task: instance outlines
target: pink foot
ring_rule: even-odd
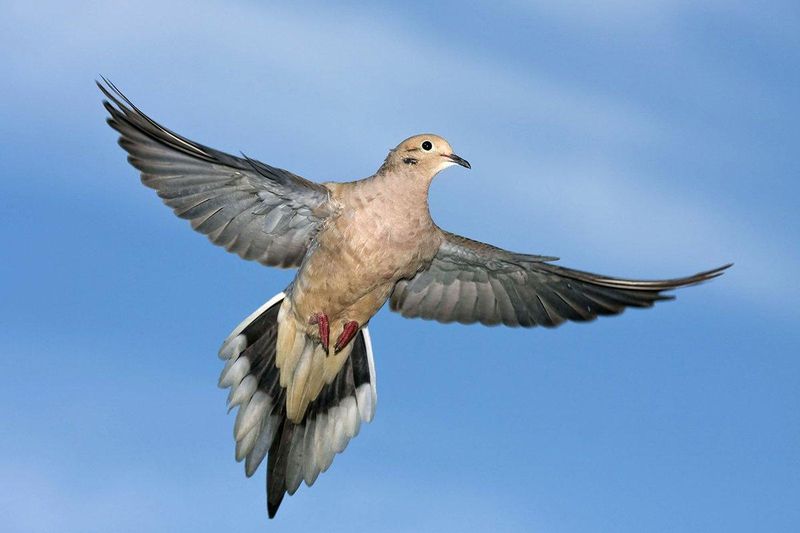
[[[354,321],[348,321],[344,326],[342,332],[337,339],[336,343],[334,347],[335,353],[339,352],[352,340],[359,329],[358,323]]]
[[[318,325],[320,341],[326,353],[329,351],[329,340],[330,332],[328,316],[324,313],[319,312],[312,316],[309,321],[309,324],[316,324]]]

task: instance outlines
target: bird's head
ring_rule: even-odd
[[[404,169],[431,179],[439,172],[448,167],[456,164],[471,169],[469,162],[454,153],[449,143],[442,137],[432,134],[421,134],[409,138],[403,141],[394,149],[388,155],[384,166],[397,170]]]

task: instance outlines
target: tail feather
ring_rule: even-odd
[[[229,408],[238,407],[235,425],[236,459],[245,461],[245,472],[248,477],[253,475],[263,461],[267,458],[267,510],[270,518],[274,517],[286,493],[293,494],[303,481],[310,487],[321,472],[328,469],[335,454],[343,451],[351,438],[358,434],[361,422],[370,422],[374,414],[376,401],[374,365],[369,334],[365,326],[351,343],[352,348],[337,375],[319,385],[320,376],[309,374],[302,382],[303,402],[308,402],[298,423],[287,417],[287,389],[281,382],[281,370],[276,364],[281,305],[286,295],[280,292],[239,325],[221,346],[220,357],[227,362],[220,377],[220,387],[230,387]],[[305,398],[314,388],[319,390],[313,398]],[[301,352],[299,357],[300,365],[305,354]],[[309,357],[318,355],[314,349]]]
[[[294,430],[294,424],[287,419],[284,419],[279,427],[278,434],[280,437],[274,440],[268,456],[268,471],[266,484],[267,488],[267,505],[269,518],[273,518],[277,512],[286,492],[286,469],[290,447],[291,438]]]

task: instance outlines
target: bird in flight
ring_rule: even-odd
[[[453,165],[471,168],[442,137],[428,133],[407,138],[389,153],[380,167],[371,177],[350,182],[317,183],[253,159],[230,155],[196,143],[167,129],[144,114],[108,80],[97,84],[104,95],[109,125],[120,134],[119,143],[128,153],[128,161],[140,171],[143,184],[153,189],[172,210],[210,240],[245,259],[271,266],[298,269],[292,283],[240,323],[223,343],[218,355],[225,361],[218,385],[230,389],[228,407],[239,407],[234,424],[235,454],[250,477],[265,459],[268,517],[273,518],[286,493],[293,494],[304,480],[309,487],[358,432],[361,423],[373,420],[377,399],[373,353],[367,324],[388,299],[392,310],[404,316],[467,324],[555,327],[566,321],[589,321],[600,315],[616,315],[628,307],[646,308],[673,297],[662,292],[719,277],[729,265],[682,278],[646,281],[609,277],[554,265],[556,258],[508,251],[442,230],[432,221],[428,204],[429,185],[439,172]]]

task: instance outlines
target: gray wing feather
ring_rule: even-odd
[[[648,281],[613,278],[558,266],[550,263],[556,258],[514,253],[444,231],[442,243],[430,265],[412,278],[398,281],[393,291],[390,302],[391,309],[409,318],[418,317],[437,321],[530,327],[536,326],[555,327],[566,321],[589,321],[600,315],[620,314],[626,307],[651,307],[656,301],[672,299],[665,291],[699,283],[720,276],[729,265],[683,278]]]
[[[208,236],[211,241],[244,258],[272,266],[297,267],[306,253],[308,244],[332,210],[329,201],[329,191],[324,185],[312,182],[285,170],[273,167],[247,157],[236,157],[193,142],[161,126],[144,114],[108,81],[104,80],[106,85],[97,84],[107,99],[103,104],[109,113],[108,124],[120,133],[119,143],[129,154],[128,161],[141,172],[142,183],[155,190],[163,200],[179,217],[190,220],[192,228]]]

